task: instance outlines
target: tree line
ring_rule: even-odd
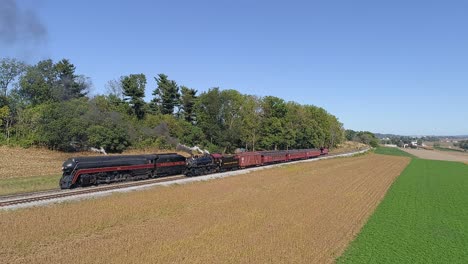
[[[353,141],[363,143],[369,145],[373,147],[377,147],[379,144],[379,140],[374,133],[367,131],[356,131],[349,129],[348,128],[345,132],[345,136],[346,140],[351,141]]]
[[[329,147],[335,146],[344,140],[344,129],[338,119],[322,108],[311,105],[302,105],[272,96],[259,97],[254,95],[247,95],[231,89],[225,90],[215,87],[200,93],[195,89],[180,85],[163,73],[153,76],[156,82],[150,102],[144,101],[147,82],[147,77],[143,74],[129,74],[108,82],[106,94],[89,97],[90,80],[87,76],[76,74],[76,68],[69,60],[65,59],[55,62],[49,59],[40,61],[33,65],[28,65],[15,59],[5,58],[0,61],[0,144],[9,144],[25,146],[45,146],[51,149],[70,151],[91,147],[103,147],[109,152],[121,152],[127,148],[157,147],[163,149],[172,149],[178,143],[201,146],[211,151],[231,153],[238,148],[249,150],[262,150]]]
[[[459,142],[455,145],[461,148],[465,151],[468,151],[468,140],[463,140]]]

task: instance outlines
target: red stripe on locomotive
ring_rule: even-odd
[[[177,162],[168,162],[160,163],[156,163],[156,167],[164,167],[175,166],[179,166],[186,165],[186,162],[184,161],[179,161]]]
[[[72,184],[76,183],[76,181],[81,174],[94,173],[102,172],[119,171],[129,170],[146,169],[150,169],[154,167],[154,165],[152,164],[145,164],[141,165],[124,166],[112,167],[97,168],[89,169],[82,169],[77,171],[74,176],[72,182]]]

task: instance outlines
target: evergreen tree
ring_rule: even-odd
[[[192,123],[196,119],[194,110],[195,102],[197,98],[196,94],[198,90],[191,89],[184,86],[181,86],[181,108],[183,112],[184,119],[188,122]]]
[[[126,100],[128,100],[133,110],[133,114],[139,119],[143,119],[145,112],[144,107],[145,103],[143,99],[144,98],[146,82],[146,76],[143,74],[130,74],[129,76],[125,76],[121,79],[123,91]]]
[[[86,81],[86,79],[84,76],[76,75],[75,73],[76,67],[72,64],[67,59],[63,59],[54,65],[55,70],[57,77],[57,79],[54,85],[55,93],[55,97],[61,101],[66,101],[71,99],[78,98],[86,96],[88,92],[87,90],[89,86]]]
[[[172,80],[169,80],[167,75],[163,74],[158,74],[158,77],[154,77],[157,83],[157,88],[153,91],[152,95],[156,97],[151,101],[151,107],[154,113],[157,111],[163,114],[173,114],[175,107],[179,107],[179,100],[180,96],[179,92],[179,88],[176,82]]]

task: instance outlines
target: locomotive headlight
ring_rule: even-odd
[[[73,167],[73,163],[71,162],[67,162],[69,163],[64,163],[62,166],[62,171],[66,172],[70,171]]]

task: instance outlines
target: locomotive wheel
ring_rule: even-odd
[[[78,187],[79,186],[84,187],[90,185],[89,179],[90,175],[88,174],[84,174],[80,176],[79,181]]]

